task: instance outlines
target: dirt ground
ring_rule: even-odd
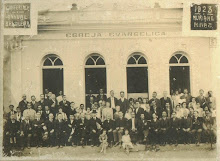
[[[9,157],[4,159],[28,159],[32,158],[41,159],[45,160],[46,158],[53,160],[59,159],[64,160],[68,160],[72,159],[77,160],[83,160],[81,159],[88,160],[152,160],[159,159],[160,161],[167,160],[176,160],[180,159],[189,160],[207,160],[209,161],[216,160],[217,154],[216,149],[216,145],[214,145],[214,149],[210,150],[210,144],[202,144],[199,146],[193,144],[189,145],[178,145],[177,147],[170,145],[162,146],[158,152],[149,151],[145,151],[143,145],[139,145],[135,146],[135,148],[130,154],[126,154],[123,149],[118,147],[108,148],[106,154],[100,153],[100,147],[92,147],[88,146],[84,147],[70,147],[56,148],[58,147],[48,148],[45,147],[41,148],[36,148],[34,147],[30,149],[26,149],[21,153],[22,157]]]

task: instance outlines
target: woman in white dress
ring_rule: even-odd
[[[129,133],[129,132],[126,128],[125,133],[122,137],[122,144],[123,150],[124,148],[127,154],[130,152],[131,151],[129,150],[134,148],[132,143],[131,140]]]

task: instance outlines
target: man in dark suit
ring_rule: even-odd
[[[107,100],[108,103],[109,101],[110,105],[110,106],[113,110],[113,112],[115,112],[115,108],[117,105],[117,101],[118,101],[116,97],[114,97],[114,92],[112,89],[110,92],[110,96]]]
[[[58,102],[57,102],[55,94],[52,94],[51,98],[50,96],[51,100],[50,98],[48,102],[50,109],[50,111],[55,115],[58,111]]]
[[[45,111],[43,111],[42,117],[44,121],[50,120],[49,119],[49,115],[51,112],[49,108],[49,106],[45,106]]]
[[[71,101],[70,106],[67,112],[67,114],[66,112],[68,119],[70,116],[71,115],[75,115],[76,113],[75,103],[73,101],[72,103]]]
[[[138,120],[137,126],[138,136],[139,142],[147,142],[149,132],[150,122],[145,119],[145,116],[143,112],[140,116],[140,118]]]
[[[169,103],[172,109],[172,104],[171,99],[167,96],[167,94],[168,96],[167,91],[164,91],[163,93],[163,97],[160,99],[162,108],[162,110],[165,110],[166,107],[166,103]]]
[[[108,138],[108,142],[111,148],[113,145],[113,136],[114,122],[115,121],[111,120],[111,116],[109,115],[108,114],[107,118],[103,123],[103,129],[105,129],[107,133]]]
[[[45,94],[41,94],[40,97],[40,101],[38,101],[38,107],[40,104],[43,110],[44,110],[46,105],[50,106],[49,105],[47,100],[45,100],[44,95]]]
[[[140,107],[140,104],[137,100],[134,107],[136,108],[134,110],[136,119],[140,119],[141,114],[144,114],[145,113],[143,108]]]
[[[37,111],[38,103],[37,101],[36,103],[36,98],[33,94],[33,96],[31,96],[31,102],[32,110],[33,108],[36,112]]]
[[[63,99],[59,104],[59,106],[61,106],[63,110],[63,112],[68,113],[68,111],[70,107],[70,102],[67,100],[66,95],[63,95]]]
[[[21,112],[23,112],[26,108],[27,110],[27,102],[25,93],[22,97],[22,100],[20,101],[18,106],[21,108]]]
[[[51,147],[55,146],[55,124],[54,117],[52,113],[49,114],[49,119],[45,121],[45,124],[47,128],[48,132],[49,140],[49,144],[47,145]]]
[[[123,117],[123,113],[121,112],[119,112],[119,118],[115,120],[115,127],[113,131],[113,133],[115,145],[116,147],[119,143],[121,146],[122,142],[122,136],[123,132],[127,125],[127,120]]]
[[[12,117],[10,116],[13,115],[17,113],[14,109],[14,105],[9,105],[10,112],[7,114],[7,118],[8,120]]]
[[[138,125],[138,121],[135,117],[135,113],[133,111],[131,114],[131,119],[127,121],[127,128],[129,131],[131,138],[131,142],[134,144],[138,143],[137,142],[137,133],[138,133],[137,129]]]
[[[100,92],[97,96],[97,102],[101,101],[99,100],[106,101],[107,100],[107,96],[104,94],[104,90],[102,89],[100,89],[99,92]]]
[[[55,121],[55,127],[56,139],[58,148],[62,148],[65,144],[65,139],[66,131],[67,129],[66,124],[62,118],[62,114],[58,114],[58,120]]]
[[[153,104],[151,103],[155,102],[157,107],[162,110],[161,107],[161,103],[160,99],[157,98],[157,92],[153,92],[152,97],[153,98],[149,100],[149,103],[152,108]]]
[[[180,134],[181,122],[180,122],[181,120],[176,117],[176,112],[174,112],[173,111],[172,116],[170,120],[170,128],[168,132],[169,134],[169,143],[171,144],[175,144],[177,147],[178,143],[179,135]]]
[[[95,97],[92,93],[92,90],[89,90],[89,94],[87,94],[86,99],[86,108],[89,107],[91,108],[90,101],[90,97],[93,97],[93,101],[95,101]]]
[[[203,123],[202,118],[199,118],[198,115],[198,111],[194,111],[194,116],[192,120],[192,133],[194,140],[197,146],[198,145],[199,145],[201,141],[201,135],[203,127]]]
[[[129,107],[129,103],[127,99],[125,98],[124,97],[124,91],[121,91],[120,94],[120,99],[118,100],[118,104],[120,107],[120,108],[124,115],[125,115],[126,112]]]
[[[163,145],[165,145],[168,141],[168,137],[169,125],[170,127],[169,122],[169,118],[168,120],[166,111],[163,111],[162,113],[162,117],[159,121],[160,125],[159,135],[160,137],[159,141],[160,139],[160,144]]]
[[[181,121],[182,133],[182,137],[185,145],[186,143],[188,144],[190,143],[191,133],[192,123],[192,119],[188,117],[188,114],[185,110],[183,114],[184,116]]]
[[[151,111],[152,115],[154,113],[159,117],[157,118],[161,118],[162,110],[159,108],[157,106],[155,101],[152,101]]]
[[[189,94],[187,89],[184,89],[184,93],[183,94],[180,98],[180,99],[184,99],[185,100],[184,103],[185,101],[187,105],[191,102],[192,98],[193,97]]]
[[[36,114],[36,118],[33,122],[33,131],[35,144],[38,148],[40,146],[41,148],[42,144],[42,140],[43,130],[43,126],[45,125],[43,121],[43,119],[41,119],[41,115],[42,114],[38,113]]]
[[[21,134],[20,133],[21,139],[21,143],[20,141],[21,145],[22,148],[23,150],[26,145],[29,149],[30,148],[32,133],[33,135],[33,124],[30,120],[29,116],[27,116],[26,115],[25,120],[22,121],[21,124],[20,128]]]
[[[11,148],[13,148],[17,146],[18,135],[19,133],[20,128],[20,124],[16,119],[15,113],[14,115],[13,113],[10,117],[10,118],[6,123],[5,128],[6,136],[9,136],[9,143]]]
[[[203,89],[200,89],[199,92],[200,95],[197,97],[196,98],[196,102],[199,103],[200,103],[200,105],[203,109],[207,106],[206,102],[206,98],[205,98]]]
[[[94,111],[93,110],[92,117],[90,120],[90,130],[91,134],[90,134],[92,141],[92,145],[90,146],[99,146],[99,137],[102,127],[102,125],[101,120],[96,117],[96,112]]]
[[[170,120],[173,110],[169,103],[168,102],[165,104],[165,108],[164,111],[166,112],[168,120],[169,118]]]
[[[74,119],[74,115],[71,114],[69,117],[68,121],[67,122],[67,137],[69,144],[70,142],[72,146],[73,146],[77,145],[77,141],[79,140],[77,136],[78,134],[77,125],[78,123],[79,122]]]

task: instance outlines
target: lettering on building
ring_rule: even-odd
[[[217,5],[215,4],[192,4],[191,7],[191,30],[217,30]]]
[[[30,14],[30,7],[31,7],[30,3],[7,3],[5,4],[4,26],[6,28],[29,28],[31,27]]]

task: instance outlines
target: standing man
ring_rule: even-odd
[[[27,110],[27,103],[26,96],[27,95],[23,94],[22,99],[19,103],[18,107],[19,106],[21,108],[21,112],[23,112],[26,108]]]
[[[70,108],[70,103],[71,102],[67,101],[66,95],[63,95],[63,99],[62,100],[59,104],[59,106],[61,106],[63,110],[63,112],[68,113],[68,111]]]
[[[140,117],[142,113],[143,115],[145,113],[143,108],[141,108],[141,103],[140,105],[139,101],[136,101],[134,108],[135,107],[134,113],[135,111],[135,117],[138,119],[142,118]]]
[[[166,90],[165,92],[164,90],[163,95],[164,96],[160,99],[162,108],[164,110],[166,107],[166,103],[169,103],[172,109],[172,104],[171,99],[166,95],[168,95]]]
[[[161,107],[161,103],[160,99],[157,98],[157,92],[154,91],[152,95],[152,99],[149,100],[149,103],[152,108],[153,105],[152,104],[153,100],[156,104],[157,108],[161,109],[159,110],[162,111]]]
[[[63,91],[59,91],[59,96],[56,97],[58,98],[56,98],[58,102],[58,105],[63,99]]]
[[[115,108],[117,105],[117,101],[118,101],[116,97],[114,97],[114,92],[112,89],[110,92],[110,96],[107,100],[107,102],[110,102],[110,106],[113,110],[114,114],[116,110]]]
[[[31,102],[32,110],[33,108],[36,112],[37,111],[38,103],[36,102],[36,98],[33,94],[31,97]]]
[[[26,118],[27,115],[31,121],[34,121],[36,114],[36,112],[33,108],[32,110],[32,106],[31,103],[28,103],[27,105],[27,109],[25,109],[23,113],[23,117]]]
[[[118,104],[120,107],[120,108],[124,115],[125,115],[126,112],[129,107],[129,103],[127,99],[125,98],[124,97],[124,91],[121,91],[120,94],[120,99],[118,100]]]
[[[193,97],[189,94],[187,89],[184,89],[184,91],[183,95],[179,98],[184,100],[181,102],[186,102],[187,104],[187,105],[191,102],[192,98]]]
[[[99,100],[106,101],[107,100],[107,96],[104,94],[104,90],[103,89],[99,89],[101,90],[98,92],[100,92],[97,97],[97,102],[101,101]]]
[[[204,109],[206,105],[206,99],[204,95],[204,91],[205,90],[201,89],[199,91],[199,95],[200,96],[196,97],[196,102],[200,104],[200,108],[201,107]]]
[[[38,106],[41,105],[42,109],[45,109],[45,106],[48,105],[48,101],[46,99],[45,101],[44,94],[41,94],[40,97],[40,101],[38,102]]]

